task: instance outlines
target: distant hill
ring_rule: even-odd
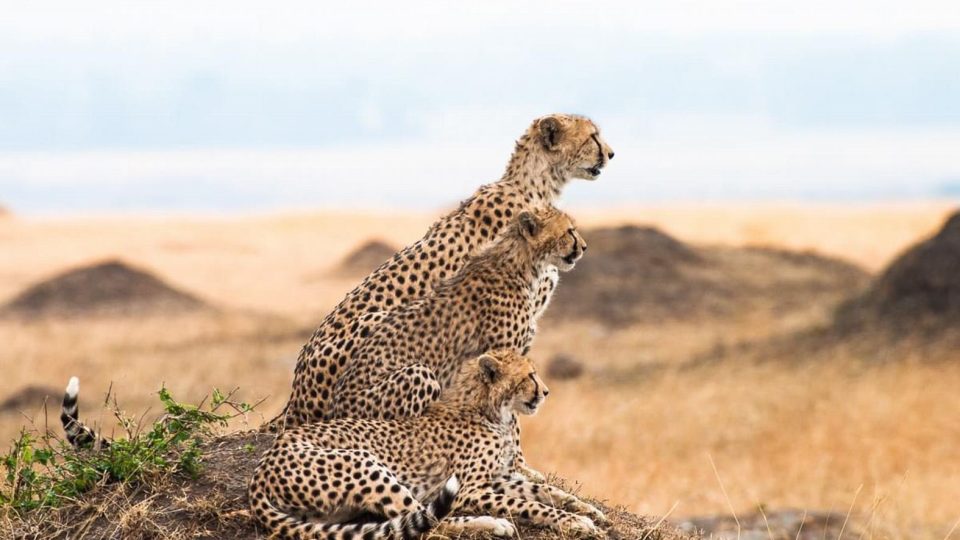
[[[864,293],[851,299],[838,310],[837,324],[846,329],[856,329],[866,327],[881,327],[894,330],[905,331],[920,327],[930,328],[947,327],[957,328],[960,323],[960,210],[951,215],[935,235],[910,247],[887,267]]]
[[[639,322],[652,322],[727,317],[758,310],[768,310],[777,313],[807,306],[812,303],[835,304],[866,286],[869,280],[868,274],[853,264],[816,254],[755,247],[740,248],[695,246],[686,244],[653,227],[623,226],[582,231],[589,250],[574,270],[564,275],[546,316],[564,319],[591,319],[616,326]]]
[[[4,397],[0,402],[0,413],[17,412],[23,411],[28,413],[38,409],[47,401],[53,406],[59,406],[59,400],[62,398],[63,390],[45,386],[31,385],[27,385],[12,393]]]
[[[830,361],[838,356],[857,358],[867,363],[897,361],[907,359],[927,361],[960,361],[960,211],[948,218],[940,230],[931,237],[920,241],[907,249],[862,290],[854,293],[840,303],[828,324],[770,338],[757,343],[743,343],[724,352],[726,356],[742,359],[779,359],[788,358]]]
[[[332,272],[335,277],[364,277],[374,271],[383,263],[397,253],[398,248],[379,240],[371,240],[362,244],[346,255]]]
[[[92,315],[119,315],[181,312],[203,309],[208,307],[204,302],[195,296],[173,287],[147,271],[134,268],[121,261],[111,260],[62,272],[27,288],[1,307],[0,314],[17,317],[46,317]]]

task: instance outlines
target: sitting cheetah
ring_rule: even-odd
[[[348,347],[356,335],[351,331],[365,314],[388,311],[425,296],[440,282],[459,272],[469,258],[491,243],[502,228],[521,212],[552,203],[572,178],[595,180],[614,154],[592,121],[581,116],[554,114],[537,119],[518,141],[505,173],[499,181],[482,187],[457,209],[433,224],[422,239],[401,251],[383,264],[347,295],[325,319],[302,349],[296,365],[291,396],[282,413],[268,423],[265,429],[274,431],[329,417],[331,393],[351,355]],[[555,272],[545,268],[545,275],[538,289],[541,312],[555,285]],[[523,348],[527,349],[535,329],[531,324]]]
[[[564,271],[571,269],[587,248],[568,215],[552,207],[545,207],[533,212],[522,212],[491,246],[469,261],[457,275],[441,284],[425,297],[380,316],[375,324],[357,324],[344,348],[352,353],[331,395],[331,417],[389,419],[406,416],[417,416],[449,386],[463,362],[486,350],[506,348],[522,353],[527,328],[535,310],[532,301],[543,265],[553,265]]]
[[[487,349],[510,348],[518,352],[525,352],[524,341],[537,307],[534,295],[545,266],[566,271],[572,269],[587,248],[568,216],[551,206],[520,214],[492,245],[471,260],[463,270],[424,298],[389,312],[364,315],[350,330],[351,337],[344,347],[352,354],[332,392],[330,418],[352,417],[385,419],[418,415],[449,385],[461,362]],[[530,480],[543,482],[544,476],[527,464],[522,452],[517,452],[515,470]],[[520,448],[520,426],[516,423],[514,438]]]
[[[394,420],[345,419],[306,425],[284,432],[262,458],[249,484],[248,496],[254,516],[277,538],[320,539],[413,539],[439,525],[455,530],[480,529],[501,536],[514,536],[515,528],[506,518],[552,528],[571,534],[596,534],[605,517],[598,509],[553,486],[530,483],[511,474],[510,464],[516,449],[512,443],[512,422],[516,414],[534,414],[549,392],[529,359],[508,350],[490,352],[462,364],[453,386],[421,416]],[[370,523],[344,523],[361,515],[372,515],[385,521]],[[439,495],[425,507],[422,502],[441,484]],[[481,516],[446,517],[452,509]]]

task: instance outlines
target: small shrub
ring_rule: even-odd
[[[148,477],[161,474],[183,474],[196,478],[202,467],[201,442],[217,427],[225,427],[230,419],[253,410],[249,404],[231,402],[232,393],[224,394],[215,388],[207,408],[204,400],[197,406],[175,401],[165,387],[157,392],[165,413],[145,431],[137,420],[124,415],[114,404],[114,414],[127,432],[127,437],[114,440],[105,448],[90,450],[78,450],[49,433],[38,434],[25,428],[13,442],[9,452],[0,457],[5,474],[0,485],[0,504],[18,512],[57,506],[63,501],[74,499],[98,484],[113,482],[139,482]],[[220,412],[226,407],[229,412]]]

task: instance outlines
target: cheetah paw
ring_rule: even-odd
[[[606,517],[603,512],[589,504],[585,504],[582,513],[586,516],[590,518],[595,524],[602,526],[606,526],[610,524],[610,522]]]
[[[522,466],[519,471],[520,475],[528,481],[534,483],[540,484],[546,482],[546,478],[543,474],[538,471],[527,466]]]
[[[517,536],[517,532],[513,524],[505,519],[497,518],[495,519],[496,527],[490,531],[494,536],[512,538]]]
[[[583,516],[574,516],[564,523],[561,528],[566,532],[579,537],[599,537],[601,533],[599,529],[590,518]]]
[[[480,530],[484,530],[494,536],[499,537],[511,538],[516,536],[516,530],[513,524],[508,520],[500,518],[495,518],[491,516],[482,516],[474,519],[471,528],[475,528]]]

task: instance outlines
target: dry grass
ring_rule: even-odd
[[[837,349],[828,358],[804,362],[789,353],[761,364],[731,361],[690,366],[690,359],[708,357],[745,340],[762,339],[822,322],[830,311],[820,305],[781,316],[750,316],[705,326],[694,322],[629,327],[615,332],[593,324],[543,324],[533,355],[541,360],[563,350],[586,362],[589,373],[580,380],[553,383],[551,397],[541,415],[526,422],[525,447],[535,466],[581,482],[585,493],[646,514],[680,516],[729,511],[750,512],[759,505],[845,511],[853,504],[852,518],[872,537],[944,539],[960,515],[955,501],[960,500],[960,361],[875,363],[855,352]],[[32,283],[69,266],[113,256],[152,270],[167,281],[227,309],[220,313],[134,320],[0,322],[1,398],[28,384],[62,385],[72,373],[82,376],[81,413],[97,418],[97,403],[111,382],[128,411],[140,411],[154,402],[153,392],[164,382],[181,399],[192,400],[208,393],[211,387],[240,388],[239,400],[268,399],[260,409],[267,418],[281,407],[288,393],[293,363],[307,331],[353,282],[317,278],[360,242],[374,236],[399,245],[418,237],[433,217],[425,215],[351,216],[326,215],[216,219],[113,218],[60,221],[0,221],[0,302]],[[946,203],[859,207],[819,206],[646,208],[602,214],[573,211],[583,226],[629,222],[654,223],[684,241],[804,248],[846,257],[872,270],[883,266],[904,246],[934,231],[948,211]],[[0,414],[0,437],[7,440],[25,420],[20,414]],[[726,500],[711,466],[711,457],[730,499]]]

